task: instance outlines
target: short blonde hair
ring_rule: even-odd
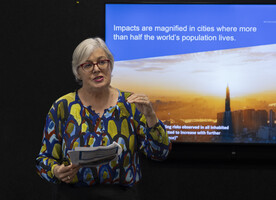
[[[110,61],[111,72],[113,70],[114,62],[114,58],[110,51],[103,40],[101,38],[95,37],[97,38],[89,38],[81,42],[75,49],[73,53],[72,60],[72,70],[75,77],[76,81],[82,84],[82,80],[80,80],[78,73],[78,69],[79,65],[86,61],[88,59],[95,49],[102,48],[105,52],[107,56],[107,57]]]

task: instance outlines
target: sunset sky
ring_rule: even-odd
[[[265,45],[259,46],[216,51],[160,57],[125,61],[115,62],[113,73],[112,85],[120,89],[136,92],[142,92],[148,94],[168,94],[187,93],[221,97],[225,97],[225,91],[228,84],[230,88],[231,97],[240,97],[268,91],[276,91],[276,45]]]

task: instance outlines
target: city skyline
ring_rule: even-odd
[[[226,90],[225,107],[225,111],[217,113],[217,124],[218,126],[222,125],[228,128],[227,130],[222,130],[219,138],[217,137],[213,138],[213,141],[220,141],[229,142],[233,141],[240,142],[249,142],[256,141],[261,142],[268,141],[275,142],[276,138],[275,119],[275,113],[271,108],[268,113],[267,110],[244,109],[242,110],[231,110],[231,97],[229,87],[227,86]]]

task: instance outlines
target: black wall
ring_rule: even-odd
[[[13,1],[3,1],[1,6],[2,30],[1,45],[2,49],[1,90],[1,125],[2,129],[1,134],[1,188],[0,199],[50,199],[52,185],[41,179],[35,172],[35,158],[39,151],[42,137],[42,131],[46,115],[52,103],[60,96],[74,90],[78,87],[71,72],[71,59],[72,53],[77,44],[88,37],[98,36],[104,38],[104,0],[79,0],[79,4],[74,0],[35,0]],[[276,199],[276,175],[274,162],[275,158],[275,146],[264,147],[260,146],[244,146],[189,144],[174,144],[172,153],[168,160],[162,163],[150,161],[142,157],[143,180],[139,186],[146,199],[262,199]],[[119,1],[112,0],[108,2],[132,2],[123,0]],[[272,0],[266,3],[276,3],[276,0]],[[160,0],[150,2],[165,2]],[[230,1],[234,3],[242,3],[237,1]],[[251,1],[251,3],[258,3],[258,1]],[[135,2],[144,2],[140,0]]]

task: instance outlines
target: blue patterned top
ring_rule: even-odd
[[[123,150],[118,159],[112,161],[107,164],[89,168],[80,168],[76,176],[73,178],[72,183],[78,186],[88,186],[96,184],[120,184],[126,186],[131,186],[136,183],[141,179],[141,172],[138,153],[139,149],[148,157],[155,160],[163,160],[167,158],[169,151],[169,141],[167,133],[163,124],[160,120],[158,124],[152,128],[147,127],[145,116],[139,112],[134,104],[130,104],[126,100],[131,93],[119,91],[119,97],[116,105],[105,110],[101,117],[89,107],[85,107],[80,100],[77,92],[70,93],[58,99],[52,106],[47,116],[43,134],[41,149],[39,154],[36,159],[36,163],[37,173],[43,178],[50,182],[59,183],[59,180],[53,175],[53,167],[58,164],[61,164],[67,160],[70,162],[67,152],[78,147],[102,146],[112,144],[114,141],[120,144]]]

